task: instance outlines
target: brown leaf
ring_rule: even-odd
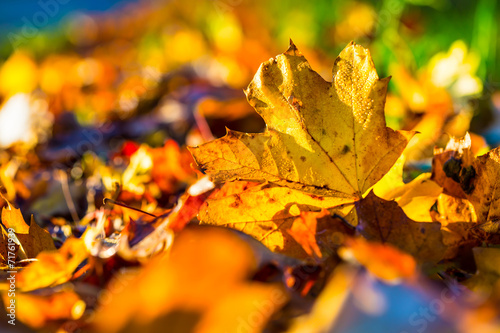
[[[31,215],[31,221],[28,234],[16,234],[28,258],[35,258],[40,252],[45,251],[56,250],[54,243],[51,236],[49,232],[39,226]]]
[[[368,240],[377,241],[383,244],[388,243],[405,252],[410,254],[419,262],[436,262],[443,258],[443,254],[446,250],[441,232],[441,227],[440,223],[432,222],[416,222],[408,218],[395,201],[388,201],[378,198],[371,190],[367,197],[356,203],[356,207],[359,223],[356,229],[358,235],[362,236]]]
[[[471,141],[467,134],[464,139],[459,141],[452,139],[445,150],[436,150],[433,162],[433,176],[444,187],[445,192],[459,198],[467,199],[473,205],[477,221],[480,225],[480,229],[490,233],[497,233],[500,225],[500,191],[497,190],[500,171],[500,149],[498,148],[492,150],[486,154],[478,157],[474,157],[471,150]]]
[[[464,138],[460,140],[452,137],[448,143],[445,149],[435,149],[432,168],[432,175],[431,179],[443,187],[444,193],[459,198],[465,199],[472,189],[471,181],[474,176],[474,169],[472,165],[475,158],[470,148],[471,141],[468,133]]]

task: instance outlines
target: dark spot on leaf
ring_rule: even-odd
[[[306,157],[305,156],[301,156],[300,158],[304,163],[306,161]]]
[[[342,150],[341,153],[344,154],[348,153],[350,150],[349,146],[345,145]]]
[[[277,201],[273,198],[269,198],[268,203],[270,203],[271,204],[276,202]]]
[[[459,183],[460,182],[460,178],[459,177],[461,169],[462,161],[461,159],[458,159],[452,156],[452,157],[445,162],[443,166],[443,170],[445,173],[447,177],[452,178],[455,182]]]
[[[310,195],[311,198],[316,200],[323,201],[324,199],[324,197],[315,195],[313,194]]]
[[[239,207],[241,203],[241,199],[239,195],[237,195],[235,196],[235,200],[232,204],[228,205],[233,208],[235,208]]]
[[[459,177],[460,181],[460,185],[466,194],[470,194],[473,191],[474,187],[473,181],[476,174],[475,170],[473,166],[469,166],[469,167],[461,169]]]
[[[421,228],[420,231],[422,234],[425,234],[425,228]]]

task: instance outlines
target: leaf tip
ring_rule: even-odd
[[[290,55],[294,55],[299,56],[297,55],[302,55],[300,51],[299,51],[294,43],[290,37],[290,44],[288,50],[284,53]]]

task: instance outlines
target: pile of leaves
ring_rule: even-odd
[[[3,328],[9,329],[10,304],[15,304],[16,327],[46,331],[133,332],[278,332],[441,331],[460,332],[479,327],[484,331],[500,329],[499,221],[497,183],[500,166],[499,149],[489,150],[480,136],[451,137],[445,147],[431,150],[432,168],[408,181],[402,177],[406,159],[416,160],[442,139],[442,131],[453,122],[463,124],[464,119],[450,113],[450,96],[437,86],[422,92],[427,103],[410,106],[419,111],[408,123],[413,130],[394,130],[386,126],[385,108],[389,78],[380,79],[368,50],[354,43],[347,45],[334,62],[332,82],[315,72],[293,42],[285,53],[262,63],[245,92],[248,102],[267,125],[262,133],[246,133],[228,129],[224,137],[213,139],[206,113],[183,110],[174,100],[160,100],[166,91],[183,91],[177,98],[216,89],[193,73],[181,71],[159,79],[137,78],[140,84],[122,85],[118,91],[110,92],[106,62],[65,58],[52,60],[100,69],[92,79],[83,75],[71,82],[46,81],[47,100],[56,111],[53,129],[26,126],[38,142],[20,135],[16,144],[1,136],[0,177],[2,188],[0,259],[2,271]],[[84,111],[89,104],[107,114],[100,126],[82,126],[73,113],[63,112],[69,104]],[[0,115],[8,113],[10,103],[16,108],[32,105],[46,111],[39,95],[10,94]],[[198,108],[236,115],[236,119],[251,118],[245,106],[211,101]],[[122,108],[115,113],[106,102],[120,97]],[[417,78],[408,81],[408,91],[422,91]],[[15,54],[12,61],[31,63],[21,54]],[[48,63],[45,74],[61,77]],[[233,90],[220,89],[226,97],[232,98]],[[187,92],[181,89],[189,85],[196,87]]]

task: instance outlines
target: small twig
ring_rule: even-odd
[[[75,224],[80,220],[76,211],[76,208],[72,199],[70,190],[68,185],[68,181],[66,173],[62,170],[57,170],[57,175],[61,184],[64,197],[66,201],[66,202],[74,223]]]
[[[134,207],[132,207],[122,202],[116,201],[112,199],[106,198],[105,197],[103,201],[105,206],[108,203],[124,207],[135,211],[140,212],[147,215],[157,218],[157,216],[148,212],[142,210]]]

